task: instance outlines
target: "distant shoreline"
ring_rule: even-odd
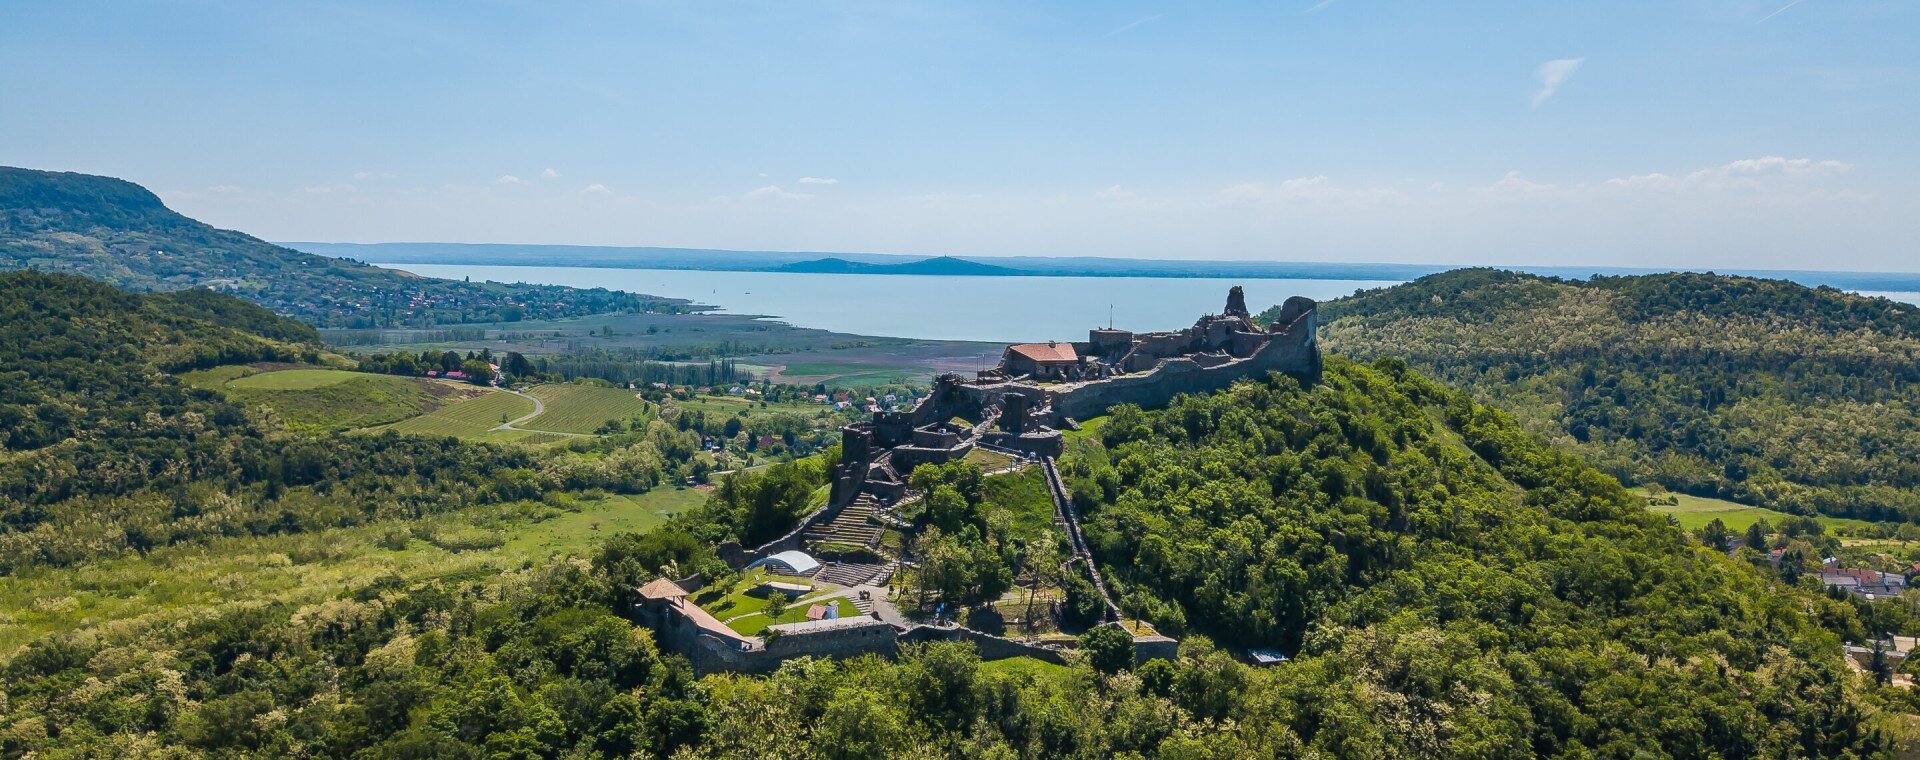
[[[1456,269],[1481,266],[1570,279],[1686,271],[1786,280],[1813,287],[1826,286],[1852,291],[1920,293],[1920,273],[1744,269],[1474,265],[1138,259],[1090,257],[954,257],[889,254],[759,251],[639,247],[434,243],[353,243],[281,242],[283,246],[315,254],[388,264],[418,264],[587,268],[650,270],[930,276],[1205,278],[1345,280],[1409,280]]]

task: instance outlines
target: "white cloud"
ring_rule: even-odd
[[[1095,193],[1095,199],[1111,203],[1125,203],[1134,201],[1139,198],[1137,193],[1127,190],[1119,185],[1113,185]]]
[[[307,193],[320,194],[346,193],[355,191],[357,188],[352,184],[341,184],[314,186],[309,186],[302,189]]]
[[[503,175],[495,181],[500,184],[524,184],[525,181],[514,175]]]
[[[1763,17],[1757,23],[1763,23],[1800,4],[1804,0],[1792,0],[1792,1]]]
[[[1532,104],[1536,108],[1555,95],[1557,91],[1578,69],[1584,62],[1585,58],[1552,59],[1540,65],[1536,72],[1536,77],[1541,83],[1541,88],[1533,95]]]
[[[745,193],[747,199],[768,198],[784,201],[803,200],[813,198],[810,194],[787,192],[777,185],[767,185]]]
[[[1162,18],[1165,14],[1157,14],[1146,17],[1127,23],[1108,32],[1104,36],[1113,36]]]
[[[1761,190],[1771,186],[1847,172],[1853,168],[1851,164],[1837,160],[1791,159],[1772,155],[1749,159],[1742,159],[1677,175],[1659,172],[1608,179],[1598,185],[1602,189],[1620,191],[1743,190]]]
[[[606,195],[611,194],[611,190],[601,183],[591,183],[582,189],[580,193],[587,194]]]
[[[355,172],[352,176],[352,180],[363,181],[373,179],[391,179],[397,176],[394,172],[380,172],[363,170]]]
[[[552,168],[547,168],[539,175],[543,179],[555,179],[562,175]]]
[[[1305,13],[1315,13],[1328,7],[1339,0],[1320,0],[1320,1],[1306,10]]]
[[[838,183],[837,178],[825,178],[808,176],[799,178],[798,183],[806,185],[833,185]]]

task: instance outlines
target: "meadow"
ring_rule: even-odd
[[[218,391],[236,401],[270,410],[290,429],[313,432],[334,432],[392,423],[426,414],[485,391],[475,387],[430,379],[371,374],[328,368],[277,368],[270,366],[229,365],[180,374],[181,379],[194,386]]]
[[[1718,518],[1731,531],[1739,533],[1762,518],[1777,526],[1782,520],[1793,516],[1788,513],[1756,506],[1741,504],[1727,500],[1673,493],[1662,493],[1650,496],[1657,498],[1674,498],[1678,503],[1673,505],[1655,504],[1649,506],[1650,511],[1671,516],[1686,530],[1699,530]],[[1873,523],[1861,520],[1821,516],[1814,518],[1830,530],[1854,531],[1876,527]],[[1638,490],[1643,495],[1651,495],[1643,490]]]
[[[389,577],[410,581],[429,579],[503,579],[533,567],[589,554],[602,539],[619,532],[652,530],[674,514],[704,502],[705,494],[691,489],[663,488],[637,496],[557,497],[551,502],[523,502],[475,507],[418,520],[390,521],[303,534],[224,538],[64,568],[36,568],[0,578],[0,652],[8,652],[40,636],[60,631],[131,632],[152,625],[179,624],[236,609],[274,604],[308,605]]]

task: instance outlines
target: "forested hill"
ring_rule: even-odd
[[[599,289],[473,283],[420,277],[404,272],[295,251],[234,231],[217,229],[169,210],[156,195],[133,183],[107,177],[0,167],[0,269],[33,269],[81,274],[135,291],[165,291],[204,287],[234,293],[282,314],[322,327],[428,326],[436,324],[554,318],[620,311],[685,309],[686,302]]]
[[[1309,388],[1281,375],[1208,396],[1184,397],[1160,412],[1120,407],[1087,439],[1073,441],[1063,462],[1093,552],[1123,608],[1167,632],[1245,647],[1271,647],[1295,655],[1289,664],[1246,677],[1243,693],[1215,700],[1179,684],[1160,687],[1182,708],[1221,722],[1212,756],[1260,756],[1277,744],[1287,756],[1420,757],[1483,756],[1628,757],[1656,748],[1689,757],[1835,756],[1872,748],[1863,708],[1838,654],[1839,636],[1860,636],[1852,606],[1787,586],[1766,570],[1699,546],[1610,478],[1519,429],[1512,419],[1385,358],[1367,366],[1330,356],[1323,383]]]
[[[312,360],[319,352],[315,330],[238,299],[203,291],[135,295],[79,276],[33,272],[0,273],[0,431],[0,447],[8,451],[34,450],[72,439],[98,440],[141,435],[149,411],[182,409],[215,410],[162,373],[229,363]],[[237,418],[217,413],[202,420],[210,426],[241,425]]]
[[[1486,269],[1448,272],[1322,304],[1322,339],[1329,350],[1360,358],[1395,356],[1514,414],[1527,429],[1576,450],[1606,471],[1632,483],[1658,483],[1672,489],[1794,511],[1882,520],[1920,519],[1920,393],[1920,307],[1787,282],[1701,274],[1674,274],[1565,280]]]

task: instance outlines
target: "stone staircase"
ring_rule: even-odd
[[[831,520],[814,525],[803,533],[802,540],[809,543],[826,541],[862,545],[871,549],[879,545],[883,529],[872,524],[869,518],[873,516],[878,506],[871,496],[863,493]]]
[[[1108,620],[1123,620],[1123,615],[1111,595],[1086,545],[1076,510],[1052,458],[1048,457],[1042,460],[1045,475],[1056,510],[1056,516],[1066,528],[1069,540],[1076,558],[1086,563],[1091,582],[1104,601]]]
[[[826,565],[814,576],[815,580],[842,586],[879,585],[885,583],[891,576],[894,568],[892,563],[883,564],[867,563],[850,563],[834,562]]]

